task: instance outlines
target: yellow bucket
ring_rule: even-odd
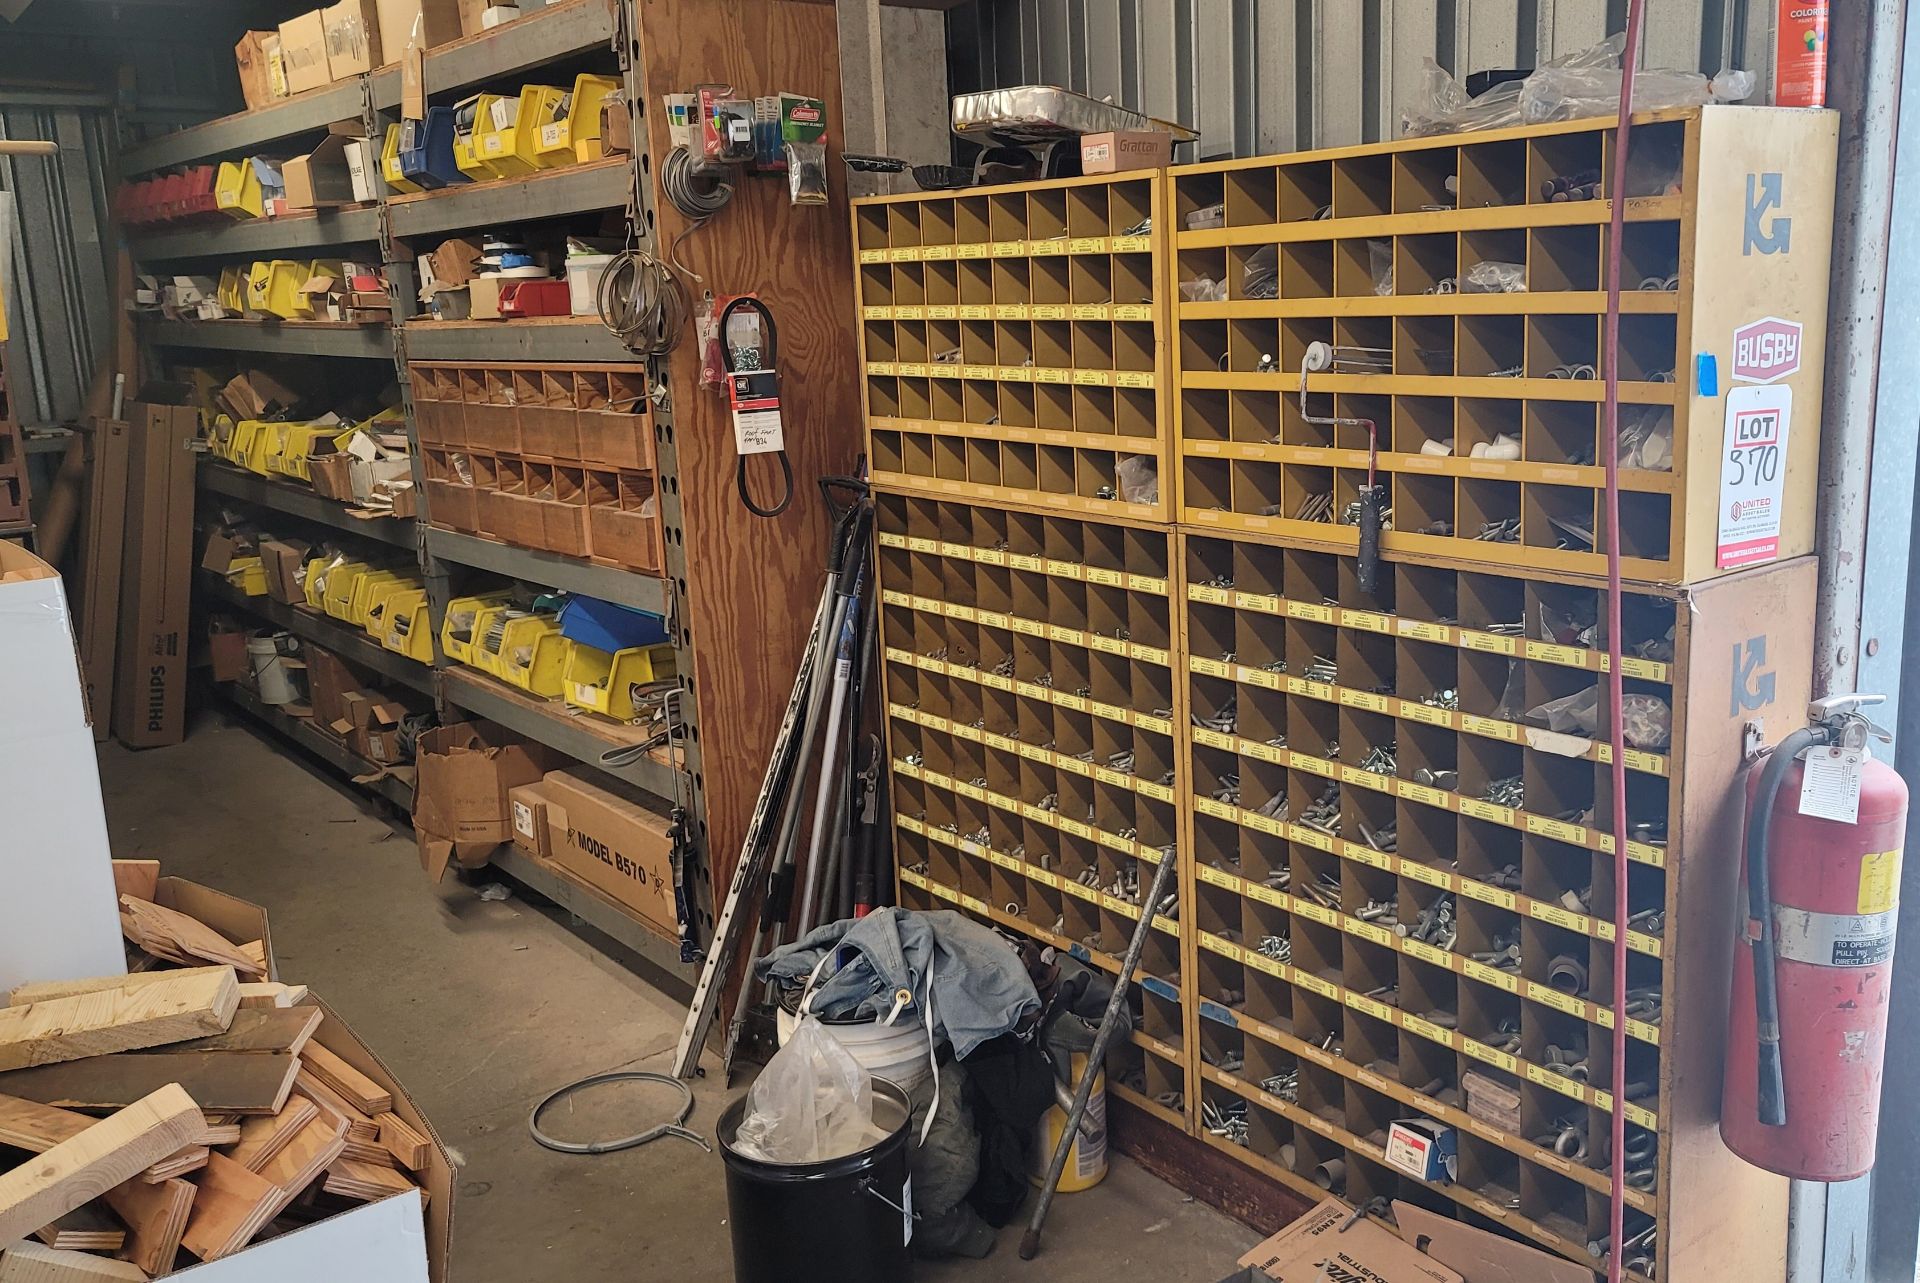
[[[563,636],[556,616],[541,614],[511,618],[505,623],[500,652],[494,657],[495,671],[504,680],[541,698],[555,698],[563,692],[563,677],[571,642]]]
[[[453,599],[449,604],[442,625],[441,643],[442,649],[449,659],[478,667],[473,642],[480,632],[480,614],[497,606],[507,598],[505,592]]]
[[[422,190],[417,184],[404,177],[400,162],[401,126],[396,123],[388,126],[382,147],[381,162],[382,177],[388,186],[398,193],[414,193]]]
[[[567,704],[625,722],[640,716],[631,697],[633,687],[670,677],[676,673],[673,645],[664,643],[646,647],[627,648],[610,653],[600,649],[577,644],[572,647],[565,673],[564,696]]]
[[[432,663],[431,632],[426,594],[423,588],[411,587],[389,599],[386,604],[380,641],[386,649],[423,663]]]
[[[215,194],[216,208],[234,219],[260,218],[264,209],[262,186],[251,158],[221,162],[216,175]]]
[[[1108,1171],[1105,1074],[1103,1069],[1096,1077],[1083,1118],[1087,1125],[1075,1138],[1058,1186],[1059,1193],[1082,1192],[1099,1185]],[[1066,1111],[1057,1104],[1047,1110],[1036,1126],[1036,1142],[1031,1150],[1034,1169],[1030,1171],[1030,1181],[1036,1187],[1042,1186],[1066,1122]],[[1072,1055],[1071,1078],[1077,1084],[1087,1064],[1086,1054],[1077,1052]]]

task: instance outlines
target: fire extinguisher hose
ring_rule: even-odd
[[[1812,746],[1827,743],[1830,737],[1824,727],[1803,727],[1792,732],[1772,751],[1762,770],[1748,821],[1745,853],[1748,889],[1749,938],[1753,949],[1753,969],[1758,1042],[1757,1114],[1762,1125],[1781,1127],[1787,1122],[1780,1040],[1781,1035],[1777,983],[1777,941],[1774,929],[1770,880],[1770,836],[1774,806],[1786,773],[1801,752]]]

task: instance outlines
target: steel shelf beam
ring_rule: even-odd
[[[233,156],[267,143],[323,129],[332,122],[359,117],[364,89],[358,76],[261,108],[218,118],[168,134],[128,149],[122,156],[122,173],[132,175],[191,162]]]
[[[428,553],[442,560],[612,602],[665,616],[668,612],[665,581],[636,572],[593,564],[547,552],[523,548],[429,526],[425,529]]]
[[[413,321],[404,326],[406,353],[410,360],[468,361],[635,362],[639,360],[596,317],[554,320],[458,322]]]
[[[314,356],[351,357],[392,362],[392,350],[388,326],[381,324],[346,326],[329,323],[286,322],[278,324],[231,320],[209,321],[178,321],[153,318],[142,322],[141,330],[145,341],[162,346]]]
[[[428,234],[558,217],[579,212],[623,207],[628,195],[629,171],[626,157],[603,162],[554,170],[518,179],[454,186],[424,195],[393,200],[388,204],[393,235],[402,239]]]
[[[145,262],[267,254],[289,249],[378,242],[380,214],[376,205],[361,208],[319,211],[311,215],[293,215],[197,225],[154,232],[132,238],[130,248],[135,260]]]
[[[495,679],[455,667],[445,669],[444,694],[449,702],[543,744],[583,764],[635,786],[669,803],[675,799],[677,770],[649,757],[621,767],[602,764],[601,755],[616,745],[584,728],[579,718],[539,705],[514,698],[494,688]]]
[[[693,966],[680,961],[678,940],[663,936],[560,871],[529,857],[513,845],[502,845],[490,859],[495,868],[567,910],[575,918],[633,952],[666,975],[675,984],[661,987],[671,996],[684,997],[691,994],[695,978]]]
[[[308,489],[268,480],[226,465],[209,461],[202,464],[198,472],[198,486],[214,493],[264,507],[358,536],[410,550],[416,546],[416,522],[403,518],[354,518],[340,503],[322,497]]]
[[[202,584],[210,594],[236,607],[255,614],[300,637],[334,653],[348,661],[373,670],[422,694],[432,695],[431,669],[419,662],[389,650],[358,629],[327,616],[300,610],[265,596],[249,596],[219,577],[209,573]]]
[[[370,775],[379,770],[378,765],[363,758],[321,731],[308,719],[297,718],[276,707],[265,704],[253,693],[235,684],[226,684],[220,688],[225,697],[256,720],[315,755],[335,769],[350,776]],[[410,813],[414,798],[413,786],[405,780],[391,775],[383,775],[363,786]]]

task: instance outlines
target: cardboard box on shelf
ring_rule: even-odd
[[[495,28],[520,16],[520,9],[513,5],[501,5],[489,0],[457,0],[462,35],[470,36]]]
[[[350,702],[348,714],[352,724],[348,742],[355,753],[379,765],[398,765],[402,759],[399,737],[399,728],[407,713],[405,706],[378,696]]]
[[[1455,1129],[1430,1119],[1412,1118],[1394,1121],[1390,1126],[1388,1142],[1384,1154],[1387,1164],[1421,1180],[1443,1183],[1453,1180],[1457,1162],[1457,1134]]]
[[[568,770],[549,774],[542,784],[549,800],[548,827],[552,861],[579,880],[600,891],[661,932],[678,934],[677,913],[674,902],[670,839],[666,818],[644,809]]]
[[[198,433],[199,411],[192,406],[139,402],[133,408],[133,434],[122,572],[122,627],[115,685],[114,734],[128,747],[151,747],[180,742],[184,735],[188,605],[192,560],[195,455],[188,448]]]
[[[243,95],[248,109],[258,109],[287,94],[286,76],[279,31],[249,31],[235,46],[236,67]]]
[[[430,253],[422,256],[421,263],[425,280],[422,284],[453,288],[465,285],[475,278],[484,249],[479,239],[468,237],[455,237],[444,241]]]
[[[252,675],[246,646],[247,632],[237,622],[217,615],[209,624],[207,647],[212,679],[217,683],[243,682]]]
[[[315,456],[310,463],[310,477],[314,490],[319,496],[347,503],[354,502],[352,457],[343,453]]]
[[[0,878],[8,889],[0,898],[0,991],[30,981],[122,973],[125,968],[94,740],[89,725],[62,580],[54,568],[17,545],[0,540],[0,650],[8,661],[0,666],[0,790],[5,796],[5,840],[0,842]]]
[[[378,199],[383,189],[380,184],[384,181],[380,176],[380,158],[378,148],[372,139],[356,137],[349,139],[344,155],[355,202],[370,202]]]
[[[217,526],[209,533],[200,564],[202,569],[225,576],[237,558],[255,555],[252,536],[246,533],[223,526]]]
[[[328,64],[326,37],[322,11],[316,10],[281,23],[279,33],[289,95],[327,86],[332,79]]]
[[[298,606],[305,604],[304,583],[306,564],[313,554],[310,546],[298,541],[284,540],[263,540],[258,547],[267,578],[268,597],[284,604]]]
[[[1082,172],[1089,175],[1113,173],[1132,170],[1167,167],[1172,161],[1172,137],[1164,131],[1114,131],[1104,133],[1083,135],[1081,139]]]
[[[513,829],[512,844],[531,857],[546,859],[551,857],[550,827],[557,812],[561,815],[560,826],[565,828],[564,813],[550,796],[543,781],[516,786],[508,792]]]
[[[497,277],[478,277],[469,282],[467,287],[470,301],[469,310],[469,319],[501,320],[500,301],[502,286],[509,283]]]
[[[461,34],[458,0],[376,0],[383,60],[388,63],[400,61],[411,39],[417,38],[422,49],[429,49],[459,38]]]
[[[300,285],[297,293],[316,320],[339,321],[345,319],[347,290],[338,279],[327,275],[316,274]]]
[[[351,144],[362,141],[359,122],[337,122],[328,126],[328,135],[310,153],[287,160],[282,170],[288,208],[296,209],[328,208],[354,204],[357,200],[347,153]]]
[[[1341,1199],[1329,1197],[1312,1209],[1309,1213],[1250,1250],[1237,1263],[1277,1283],[1322,1283],[1331,1278],[1376,1280],[1380,1283],[1465,1283],[1461,1275],[1416,1250],[1377,1223],[1363,1219],[1342,1230],[1352,1211]]]
[[[332,79],[339,80],[371,71],[383,63],[379,20],[375,0],[341,0],[321,10],[326,43],[329,72]]]
[[[215,394],[216,401],[238,420],[263,418],[294,404],[298,395],[267,372],[259,369],[246,369],[237,374]]]
[[[507,796],[511,788],[539,780],[562,759],[541,745],[520,741],[502,728],[481,721],[434,728],[420,736],[415,748],[419,772],[413,816],[423,868],[436,883],[450,862],[476,867],[500,844],[512,840],[511,810]]]

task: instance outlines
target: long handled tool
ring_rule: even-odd
[[[1141,912],[1079,1082],[1030,1223],[1019,1245],[1020,1259],[1032,1260],[1039,1250],[1042,1230],[1088,1105],[1094,1083],[1102,1068],[1107,1045],[1125,1016],[1127,992],[1146,941],[1153,927],[1154,909],[1164,898],[1178,862],[1176,852],[1161,857],[1150,889],[1141,902]]]

